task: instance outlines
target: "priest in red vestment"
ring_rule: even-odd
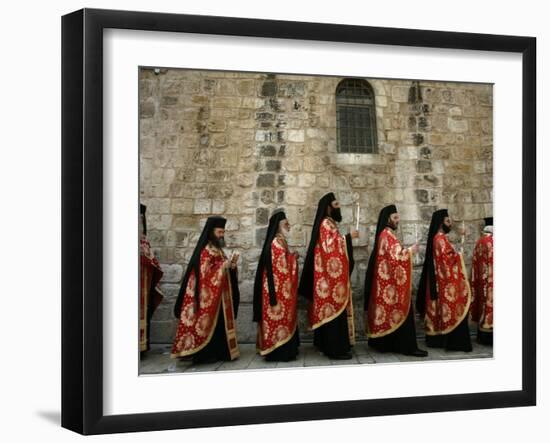
[[[364,291],[366,316],[366,332],[369,346],[381,352],[394,352],[421,357],[427,356],[427,352],[418,348],[416,338],[416,332],[411,293],[412,283],[413,254],[418,251],[418,244],[413,245],[409,248],[404,248],[395,235],[400,219],[395,205],[390,205],[380,211],[373,250],[370,257],[366,274]]]
[[[310,301],[308,309],[309,323],[314,332],[314,345],[327,356],[332,359],[352,359],[351,348],[355,341],[352,297],[350,277],[354,264],[353,257],[352,238],[358,238],[358,232],[354,231],[346,235],[340,235],[337,223],[342,221],[340,204],[332,192],[322,197],[319,202],[298,291]]]
[[[253,304],[253,320],[258,323],[257,338],[257,350],[268,361],[288,361],[295,360],[298,353],[299,339],[297,322],[298,253],[290,251],[286,240],[290,229],[290,225],[284,212],[278,211],[271,216],[255,277]]]
[[[481,237],[476,243],[473,254],[471,279],[472,297],[473,298],[470,311],[472,321],[478,323],[478,330],[477,341],[482,344],[493,345],[493,217],[489,217],[485,219],[485,226]]]
[[[214,216],[208,218],[187,268],[173,312],[179,321],[171,352],[172,358],[193,356],[193,363],[210,363],[220,360],[235,360],[239,355],[236,333],[236,317],[240,297],[237,282],[236,254],[229,261],[223,250],[226,218]]]
[[[433,213],[429,231],[425,258],[417,295],[417,310],[424,315],[426,339],[427,347],[441,347],[447,350],[470,352],[472,347],[468,323],[468,316],[471,300],[471,292],[462,254],[457,252],[446,236],[453,226],[447,210],[443,209]]]
[[[150,346],[150,325],[152,316],[154,312],[163,299],[163,295],[158,286],[163,274],[161,267],[157,259],[152,252],[150,244],[147,238],[146,217],[146,205],[140,204],[140,292],[139,310],[140,320],[139,319],[140,329],[139,333],[140,349],[141,352],[149,350]]]

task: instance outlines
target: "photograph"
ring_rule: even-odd
[[[544,2],[500,3],[471,0],[445,5],[435,0],[380,2],[214,1],[34,1],[5,3],[2,31],[2,148],[4,291],[2,392],[4,418],[1,434],[5,442],[120,442],[339,443],[344,438],[413,443],[444,439],[445,443],[538,441],[550,434],[550,384],[543,379],[550,366],[550,322],[546,322],[550,237],[543,222],[550,213],[550,154],[544,155],[545,122],[550,121],[550,87],[543,87],[550,68],[550,29]]]
[[[432,430],[445,433],[459,416],[483,418],[492,409],[494,423],[502,423],[509,407],[525,416],[538,404],[537,275],[540,164],[537,160],[537,39],[523,26],[517,36],[483,21],[474,26],[442,26],[426,20],[417,24],[338,20],[331,16],[254,17],[240,10],[220,15],[87,8],[63,14],[61,30],[61,247],[61,405],[61,425],[83,435],[197,428],[225,428],[281,423],[369,420],[373,423],[416,423],[415,415],[455,416]],[[386,425],[372,435],[387,435]]]
[[[493,84],[423,79],[380,78],[310,74],[302,72],[252,72],[141,65],[136,69],[139,106],[139,196],[135,196],[139,230],[139,292],[134,299],[139,305],[137,356],[140,376],[201,372],[282,370],[343,365],[400,365],[493,358]]]

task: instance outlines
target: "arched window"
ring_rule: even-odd
[[[337,141],[337,151],[340,153],[370,153],[378,153],[377,142],[376,117],[374,93],[372,88],[367,81],[360,79],[344,79],[338,85],[336,91]]]

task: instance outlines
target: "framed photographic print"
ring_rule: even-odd
[[[93,434],[535,405],[536,400],[535,273],[536,241],[535,38],[221,17],[84,9],[62,17],[63,187],[62,426],[84,434]]]

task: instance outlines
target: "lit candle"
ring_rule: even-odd
[[[359,224],[360,210],[360,206],[357,202],[356,220],[356,231],[360,230],[359,229]]]

